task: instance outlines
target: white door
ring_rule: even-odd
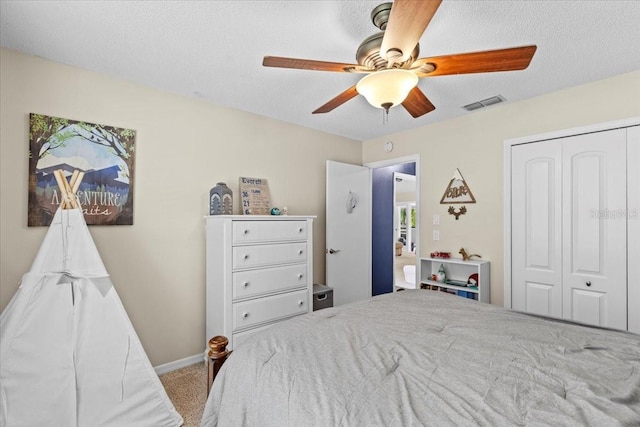
[[[512,309],[551,317],[562,318],[562,227],[561,208],[562,198],[561,151],[562,144],[556,141],[541,142],[514,146],[512,152]]]
[[[371,170],[366,167],[331,161],[327,161],[326,204],[326,285],[333,288],[334,305],[339,305],[371,298]]]
[[[627,330],[627,225],[626,129],[580,135],[548,141],[513,146],[512,154],[512,309],[554,317],[560,317],[583,323]]]
[[[626,210],[627,206],[626,187],[626,128],[565,138],[562,143],[563,159],[563,316],[574,321],[620,329],[627,329],[627,272],[626,253],[627,225]]]

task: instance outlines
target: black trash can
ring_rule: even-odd
[[[313,311],[314,311],[326,308],[333,307],[333,289],[325,285],[317,284],[313,284]]]

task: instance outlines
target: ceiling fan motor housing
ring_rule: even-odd
[[[380,48],[384,36],[384,32],[380,32],[366,38],[360,45],[356,53],[356,59],[359,64],[368,68],[377,70],[387,68],[387,60],[380,55]],[[417,44],[407,60],[403,62],[393,64],[393,68],[409,68],[414,61],[418,58],[419,52],[419,44]]]
[[[388,2],[379,5],[372,10],[371,15],[371,19],[374,25],[382,31],[367,37],[360,45],[356,53],[356,59],[359,64],[368,68],[378,70],[383,69],[388,67],[388,61],[380,55],[380,49],[393,3]],[[409,68],[414,61],[419,57],[419,44],[417,44],[407,59],[402,62],[395,62],[392,67],[395,68]]]

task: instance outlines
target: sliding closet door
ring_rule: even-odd
[[[627,129],[627,193],[628,199],[627,203],[628,245],[628,330],[640,334],[640,220],[640,126],[635,126]]]
[[[626,242],[627,236],[626,203],[626,128],[565,138],[562,142],[563,160],[563,316],[574,321],[620,329],[627,329],[627,257]]]
[[[558,318],[562,318],[562,269],[561,192],[562,188],[561,175],[561,145],[556,140],[515,146],[512,150],[512,309]]]

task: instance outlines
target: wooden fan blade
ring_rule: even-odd
[[[409,56],[419,41],[427,26],[439,7],[442,0],[395,0],[392,6],[380,50],[380,55],[389,61],[396,62],[402,62],[408,59]],[[395,58],[399,53],[401,57]]]
[[[505,71],[523,70],[527,68],[537,48],[535,45],[496,50],[447,55],[436,57],[418,59],[413,65],[419,66],[424,63],[426,69],[428,64],[435,65],[435,70],[428,72],[421,72],[419,68],[416,73],[419,77],[428,77],[442,75],[464,74]]]
[[[411,91],[407,97],[402,103],[402,106],[415,118],[419,117],[434,110],[435,110],[435,106],[431,103],[422,91],[416,85]]]
[[[358,95],[355,85],[341,93],[314,111],[313,110],[313,114],[326,113],[331,111],[346,102]]]
[[[352,64],[322,61],[294,58],[279,57],[269,56],[265,56],[263,60],[263,66],[296,69],[338,72],[347,72],[368,73],[376,70],[374,69],[369,69],[357,64]]]

